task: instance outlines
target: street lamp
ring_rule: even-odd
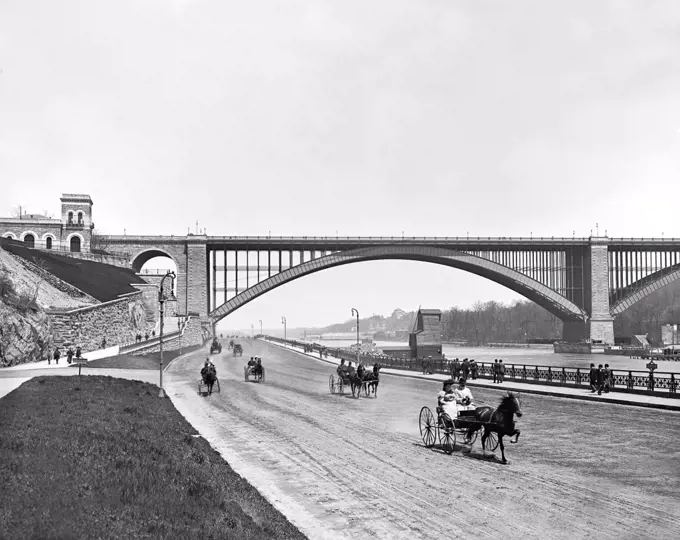
[[[181,355],[182,353],[181,330],[182,316],[178,314],[177,319],[178,332],[179,344],[179,354]]]
[[[260,326],[260,335],[263,335],[262,322],[262,320],[259,320]]]
[[[360,353],[359,331],[359,311],[354,308],[352,308],[352,315],[356,314],[357,321],[356,325],[357,341],[357,366],[359,365]]]
[[[172,279],[171,292],[174,284],[174,280],[176,276],[174,272],[168,271],[165,276],[161,279],[159,295],[160,311],[160,337],[159,341],[160,351],[160,386],[159,397],[166,397],[163,387],[163,381],[162,377],[163,371],[163,342],[164,320],[164,310],[163,308],[165,300],[164,295],[164,281],[169,277]]]
[[[254,338],[254,324],[251,323],[251,339]]]
[[[282,316],[282,323],[284,326],[284,340],[287,340],[287,323],[286,318]]]

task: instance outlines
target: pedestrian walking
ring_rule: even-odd
[[[104,337],[101,344],[101,348],[104,349],[106,348],[107,344],[106,338]]]
[[[603,371],[603,375],[604,379],[603,384],[603,388],[605,393],[609,393],[610,391],[611,385],[611,381],[612,373],[609,367],[609,364],[605,364]]]
[[[70,364],[72,363],[72,358],[73,360],[74,352],[70,345],[69,347],[66,354],[67,354],[67,363]]]
[[[475,360],[476,359],[472,359],[470,363],[471,378],[475,380],[477,379],[478,371],[478,365]]]
[[[498,381],[498,359],[494,359],[494,363],[492,366],[493,383],[497,383]]]
[[[462,378],[466,380],[468,379],[470,371],[470,366],[468,358],[464,358],[463,362],[461,366]]]
[[[595,367],[594,363],[591,363],[590,368],[589,379],[590,381],[591,393],[595,393],[597,390],[597,377],[598,379],[597,372],[598,371]]]
[[[58,361],[60,357],[60,352],[58,347],[56,347],[54,351],[54,353],[53,357],[55,361],[56,364],[58,364]]]
[[[459,370],[459,361],[457,357],[453,360],[451,367],[451,378],[455,380],[458,378]]]
[[[595,375],[596,377],[596,384],[598,396],[602,394],[602,392],[604,384],[604,369],[602,364],[599,364],[598,368]]]
[[[498,382],[499,384],[503,383],[504,379],[505,371],[505,366],[502,362],[502,359],[499,359],[498,370]]]
[[[77,346],[75,355],[77,360],[79,360],[81,357],[82,352],[81,351],[81,347],[79,346]]]

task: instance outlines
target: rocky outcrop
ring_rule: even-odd
[[[52,347],[50,321],[45,313],[33,308],[19,309],[13,305],[0,302],[0,366],[7,367],[22,363],[39,361],[46,359]]]

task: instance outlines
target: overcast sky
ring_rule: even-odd
[[[61,192],[89,193],[94,201],[94,220],[100,232],[119,234],[182,234],[197,225],[216,235],[362,235],[519,236],[589,236],[596,223],[611,236],[680,236],[680,4],[677,0],[461,1],[349,0],[267,1],[167,0],[67,1],[1,0],[0,11],[0,214],[21,204],[31,213],[46,209],[58,216]],[[469,306],[477,300],[507,301],[520,297],[503,287],[464,272],[422,263],[392,261],[352,265],[305,277],[261,297],[224,320],[234,327],[279,327],[282,314],[290,326],[326,324],[349,318],[353,306],[364,316],[397,308]]]

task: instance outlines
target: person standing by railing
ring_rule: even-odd
[[[494,364],[491,366],[493,378],[493,383],[497,383],[498,381],[498,359],[494,359]]]
[[[502,359],[499,359],[498,368],[498,383],[501,384],[504,382],[505,369],[505,365],[503,364]]]

